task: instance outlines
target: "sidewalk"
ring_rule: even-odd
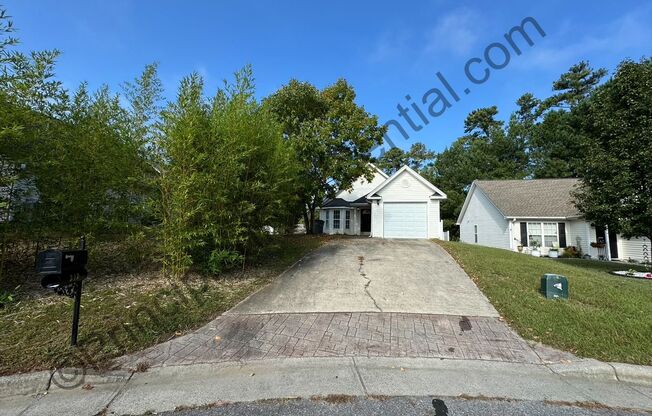
[[[161,367],[138,373],[122,371],[101,375],[86,374],[85,386],[69,390],[59,388],[50,379],[49,372],[16,377],[11,388],[6,383],[0,396],[0,413],[4,415],[59,415],[134,414],[168,411],[183,407],[201,406],[225,402],[253,401],[266,399],[323,396],[338,394],[356,396],[393,396],[478,397],[525,400],[593,403],[611,407],[652,411],[652,368],[606,364],[591,360],[565,364],[537,364],[455,359],[362,357],[336,357],[332,358],[293,358],[258,360],[245,363],[224,363]],[[32,393],[1,398],[7,392]],[[29,378],[21,388],[19,377]]]

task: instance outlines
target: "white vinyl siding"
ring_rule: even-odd
[[[371,235],[374,237],[383,237],[383,204],[380,203],[380,201],[372,201],[371,206],[371,212],[372,220],[371,229]]]
[[[424,202],[420,203],[406,202],[393,202],[384,204],[384,238],[427,238],[427,204]]]
[[[506,249],[510,249],[510,236],[509,223],[482,192],[479,188],[475,188],[471,196],[465,213],[460,224],[460,241],[476,245],[475,225],[478,230],[477,239],[477,244],[487,246]]]
[[[644,262],[644,245],[647,253],[647,261],[652,261],[652,247],[649,239],[645,238],[638,238],[626,239],[619,235],[618,238],[618,250],[619,258],[623,260],[634,260],[638,262]]]
[[[432,239],[433,238],[443,239],[443,225],[440,218],[440,200],[428,200],[428,238]]]
[[[405,201],[415,202],[416,201],[426,201],[429,196],[433,194],[433,191],[407,171],[404,171],[380,191],[379,193],[386,202]]]

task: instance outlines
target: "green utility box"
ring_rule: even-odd
[[[541,291],[544,296],[549,299],[557,299],[559,298],[564,299],[568,299],[568,281],[566,277],[560,275],[552,274],[545,274],[541,279]]]

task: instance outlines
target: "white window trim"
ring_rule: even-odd
[[[329,224],[330,216],[330,210],[325,210],[325,228],[328,229],[330,228],[330,222]]]
[[[350,210],[346,210],[345,213],[345,229],[350,230],[351,226],[351,212]]]
[[[341,230],[341,210],[334,210],[333,213],[333,229],[339,230],[340,228]],[[335,213],[336,215],[337,213],[337,219],[336,217]],[[337,220],[337,224],[336,222]]]

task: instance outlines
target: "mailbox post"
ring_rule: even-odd
[[[77,344],[78,330],[81,298],[83,279],[78,279],[74,284],[74,302],[73,317],[71,339],[71,345],[76,346]],[[85,236],[80,237],[80,250],[86,252],[86,245]],[[87,272],[84,270],[85,274]]]
[[[85,237],[80,238],[80,250],[47,250],[43,251],[38,254],[37,268],[38,273],[42,276],[41,285],[45,288],[54,290],[58,294],[74,298],[71,346],[77,346],[78,329],[82,289],[83,280],[87,277],[87,272],[85,268],[88,257],[85,241]]]

